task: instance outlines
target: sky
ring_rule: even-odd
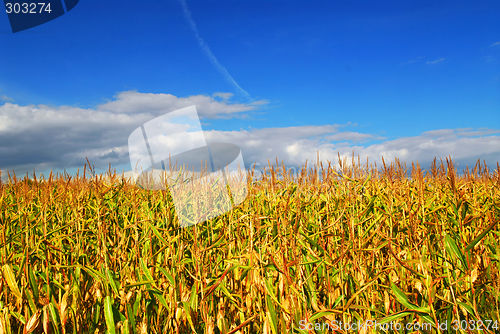
[[[13,33],[6,13],[0,15],[0,167],[4,179],[7,172],[16,174],[82,171],[87,158],[100,171],[107,171],[109,164],[119,172],[132,170],[127,144],[130,134],[143,124],[172,111],[194,105],[198,111],[206,141],[231,143],[239,146],[246,166],[262,166],[277,159],[292,167],[316,161],[318,152],[321,161],[337,164],[338,158],[355,156],[380,166],[382,157],[387,161],[418,162],[425,170],[434,158],[441,159],[451,156],[459,170],[483,160],[494,170],[500,158],[500,1],[406,1],[234,0],[228,1],[202,0],[105,0],[81,0],[76,7],[57,19],[24,31]]]

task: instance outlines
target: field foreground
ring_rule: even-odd
[[[325,324],[341,326],[357,322],[377,321],[380,326],[351,331],[342,329],[335,332],[372,332],[405,333],[404,324],[434,324],[428,333],[449,332],[433,326],[446,322],[450,331],[458,325],[464,333],[478,331],[469,329],[483,321],[483,333],[500,333],[500,231],[500,166],[492,173],[478,162],[474,169],[458,176],[451,161],[434,165],[425,173],[413,165],[411,179],[406,176],[405,168],[397,160],[389,166],[384,165],[381,171],[358,162],[350,169],[344,161],[337,166],[304,167],[298,175],[291,176],[283,166],[271,166],[259,182],[249,182],[249,196],[234,210],[204,223],[180,229],[168,191],[145,191],[113,174],[107,176],[51,177],[45,181],[12,178],[11,182],[0,185],[0,263],[2,270],[0,285],[0,333],[288,333],[332,333]]]

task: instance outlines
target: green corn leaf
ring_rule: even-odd
[[[317,312],[310,317],[309,320],[311,322],[315,320],[325,316],[328,315],[332,314],[336,314],[338,312],[328,311],[319,311],[321,312]]]
[[[128,334],[130,333],[129,328],[129,323],[128,319],[127,319],[122,322],[122,334]]]
[[[160,302],[164,307],[168,309],[168,304],[164,297],[163,296],[162,292],[156,289],[152,288],[148,288],[147,291],[151,292]]]
[[[308,334],[311,333],[306,330],[299,328],[301,327],[296,327],[295,323],[293,326],[293,329],[297,332],[301,334]],[[299,326],[301,326],[300,324]]]
[[[278,334],[278,329],[277,327],[278,323],[278,319],[274,305],[269,295],[266,295],[267,308],[268,308],[270,316],[270,320],[272,328],[274,334]]]
[[[136,334],[136,327],[135,316],[132,309],[131,305],[128,303],[127,302],[126,309],[127,317],[129,326],[131,327],[132,331],[133,334]]]
[[[31,290],[25,290],[24,293],[28,302],[30,309],[32,313],[36,313],[37,309],[37,308],[34,301],[32,294],[30,291]]]
[[[93,322],[94,327],[97,327],[99,323],[99,321],[101,310],[101,303],[100,301],[96,303],[95,308],[94,316],[92,320]]]
[[[390,315],[379,320],[376,322],[382,324],[390,322],[395,321],[402,318],[407,316],[413,314],[413,312],[409,312],[405,311],[406,312],[402,312]]]
[[[140,300],[141,302],[142,294],[140,290],[137,294],[136,299],[134,303],[133,310],[133,315],[136,316],[137,316],[140,305]]]
[[[430,313],[430,309],[426,307],[420,307],[414,304],[410,303],[405,293],[401,290],[392,282],[391,283],[391,289],[393,292],[397,300],[404,306],[409,309],[425,313]]]
[[[460,250],[455,241],[455,240],[448,235],[446,235],[445,238],[445,245],[448,253],[452,254],[457,258],[458,258],[464,267],[465,270],[467,270],[467,266],[464,255]]]
[[[435,327],[436,327],[436,324],[433,318],[428,314],[419,314],[419,315],[423,320],[425,323],[429,323]]]
[[[142,281],[129,284],[124,287],[127,288],[139,286],[144,285],[149,285],[153,283],[155,283],[155,281],[153,280],[149,281]]]
[[[37,303],[38,303],[39,299],[39,294],[38,287],[35,276],[33,272],[32,266],[28,266],[28,277],[30,286],[33,293],[34,302]]]
[[[198,299],[197,288],[198,284],[196,283],[194,283],[192,288],[191,293],[189,304],[190,304],[190,308],[196,311],[198,307]]]
[[[50,317],[51,321],[52,321],[55,334],[59,334],[60,333],[59,329],[61,325],[61,324],[58,311],[57,310],[57,309],[52,302],[48,305],[48,306]]]
[[[159,267],[156,268],[160,270],[160,272],[161,272],[165,275],[167,279],[172,286],[175,286],[175,282],[173,276],[169,273],[163,268]]]
[[[108,280],[108,282],[112,289],[115,293],[117,296],[119,293],[115,280],[114,275],[114,274],[111,270],[107,269],[106,270],[106,276]]]
[[[183,302],[183,304],[186,316],[189,323],[194,334],[196,332],[191,315],[191,311],[190,306],[188,302]]]
[[[164,245],[168,245],[169,243],[164,239],[155,226],[148,221],[148,224],[151,229],[155,235]]]
[[[468,252],[472,249],[473,249],[476,244],[480,241],[497,225],[499,221],[494,221],[494,222],[490,224],[487,228],[466,247],[466,252]]]
[[[465,309],[472,317],[476,319],[476,316],[474,311],[472,307],[469,305],[465,303],[461,302],[456,302]]]
[[[16,318],[23,324],[26,324],[26,320],[24,316],[18,313],[19,312],[11,311],[9,310],[8,312]]]
[[[151,273],[147,267],[147,266],[141,257],[140,260],[139,260],[141,268],[145,276],[148,281],[155,281],[152,276]]]
[[[116,334],[115,324],[114,320],[111,297],[109,295],[105,297],[104,302],[104,312],[107,329],[110,334]]]
[[[269,293],[269,295],[280,307],[284,308],[278,300],[274,292],[274,288],[273,290],[272,285],[268,280],[269,279],[264,279],[265,284]]]
[[[103,282],[106,280],[106,276],[102,274],[102,273],[87,266],[83,267],[80,267],[83,270],[93,278],[94,280]],[[76,266],[78,267],[80,266]],[[64,290],[64,287],[63,288]]]

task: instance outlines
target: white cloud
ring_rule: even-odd
[[[233,93],[225,93],[221,92],[217,92],[212,95],[214,97],[218,97],[224,100],[226,100],[230,99],[233,95]]]
[[[450,137],[456,138],[455,131],[456,130],[448,129],[441,129],[439,130],[435,130],[427,131],[422,133],[422,136],[429,137],[451,138]]]
[[[108,164],[129,166],[128,136],[139,126],[165,112],[195,104],[202,115],[213,117],[238,114],[257,107],[246,104],[231,104],[227,101],[219,102],[208,96],[195,96],[181,98],[166,94],[145,94],[134,92],[122,92],[115,99],[92,110],[66,106],[52,107],[41,105],[20,106],[16,104],[6,103],[0,107],[0,169],[15,169],[18,175],[35,170],[82,168],[87,156],[93,164],[106,168]],[[404,162],[419,161],[423,167],[435,158],[444,158],[451,155],[454,160],[460,163],[460,168],[473,165],[479,158],[494,166],[500,159],[500,130],[487,128],[438,129],[425,132],[417,136],[387,140],[374,134],[341,130],[345,125],[337,125],[281,127],[232,131],[206,131],[205,135],[209,143],[218,142],[235,144],[240,147],[247,167],[255,163],[265,166],[269,162],[282,161],[288,166],[302,166],[307,159],[311,163],[316,161],[318,150],[322,161],[337,163],[337,155],[350,160],[353,152],[365,161],[368,156],[370,162],[380,166],[382,155],[387,163],[396,157]]]
[[[240,146],[246,165],[256,162],[263,166],[267,165],[267,161],[275,162],[276,156],[280,162],[284,161],[285,165],[298,167],[307,161],[316,162],[318,150],[322,162],[330,161],[336,164],[338,160],[338,152],[342,158],[351,159],[353,153],[364,161],[368,158],[370,162],[381,166],[383,156],[387,163],[397,157],[400,161],[409,163],[418,161],[423,166],[430,163],[435,157],[444,159],[451,155],[453,160],[460,163],[460,167],[464,168],[466,164],[473,165],[478,159],[485,160],[494,166],[500,159],[500,136],[490,136],[494,133],[500,133],[500,130],[490,129],[444,129],[425,132],[418,136],[387,140],[381,143],[368,145],[354,145],[344,142],[336,142],[335,139],[343,140],[362,139],[379,139],[379,137],[371,134],[359,134],[355,132],[338,132],[339,126],[307,126],[287,128],[272,128],[248,131],[244,130],[231,132],[209,131],[206,135],[208,142],[228,142]]]
[[[324,139],[331,141],[344,141],[361,142],[370,139],[382,139],[369,134],[364,134],[362,133],[345,131],[345,132],[336,133],[336,134],[328,136]]]
[[[159,115],[189,106],[196,105],[198,113],[202,117],[212,118],[229,117],[236,114],[255,109],[257,107],[251,104],[235,103],[231,103],[227,100],[233,95],[229,93],[217,93],[213,96],[223,96],[227,98],[223,101],[217,101],[212,97],[204,95],[197,95],[186,97],[179,97],[169,94],[140,93],[135,91],[124,91],[115,96],[116,99],[98,106],[97,110],[123,114],[124,113],[131,114],[148,112],[153,115]],[[264,104],[268,102],[262,101]]]
[[[426,63],[427,65],[431,65],[436,64],[445,60],[445,58],[441,58],[433,61],[427,61]]]
[[[471,137],[486,136],[500,133],[500,130],[490,129],[475,130],[471,129],[466,129],[472,131],[457,131],[457,135],[463,137]]]
[[[492,44],[491,43],[490,47],[497,46],[499,46],[500,44],[500,42],[497,42]]]
[[[54,107],[43,105],[31,105],[23,106],[11,103],[0,104],[0,169],[16,169],[22,173],[33,170],[56,169],[83,167],[87,157],[97,166],[106,166],[110,163],[114,165],[127,163],[128,157],[127,140],[132,131],[146,122],[162,114],[188,106],[195,105],[201,116],[211,118],[236,116],[244,112],[257,109],[257,105],[231,103],[227,100],[217,101],[208,96],[199,95],[182,98],[167,94],[145,94],[132,91],[119,93],[115,99],[92,109],[85,109],[67,106]]]

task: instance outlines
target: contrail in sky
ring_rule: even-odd
[[[213,54],[208,46],[205,42],[199,35],[198,30],[193,19],[189,10],[186,3],[186,0],[179,0],[183,8],[184,14],[191,27],[195,34],[197,40],[200,47],[205,53],[216,68],[225,78],[229,82],[243,95],[247,98],[250,98],[250,96],[245,90],[240,87],[229,73],[225,67],[221,65]]]

